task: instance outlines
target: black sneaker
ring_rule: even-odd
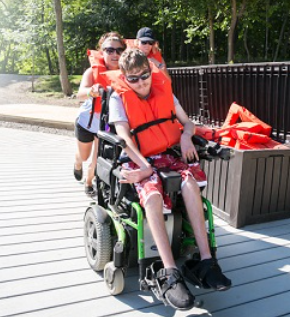
[[[182,271],[185,277],[191,282],[195,285],[205,288],[209,288],[220,291],[225,291],[231,287],[231,280],[229,279],[223,274],[221,269],[216,260],[211,258],[212,259],[206,259],[201,261],[191,260],[186,261],[182,267]]]
[[[74,176],[77,181],[81,181],[83,177],[83,171],[82,167],[80,170],[77,170],[74,166]]]
[[[170,306],[176,309],[183,310],[187,310],[191,309],[194,305],[194,300],[195,298],[187,287],[181,274],[178,269],[174,268],[167,269],[161,269],[158,273],[158,277],[160,281],[162,289],[163,295],[166,300]]]
[[[90,197],[96,195],[96,192],[94,188],[92,187],[94,186],[85,186],[85,191],[86,195]]]

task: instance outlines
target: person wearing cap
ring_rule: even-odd
[[[161,52],[158,45],[158,41],[157,41],[151,28],[147,27],[144,27],[138,30],[136,37],[136,45],[147,57],[150,61],[154,63],[157,67],[165,72],[168,76],[169,78],[169,75],[167,71],[166,64],[161,54]]]

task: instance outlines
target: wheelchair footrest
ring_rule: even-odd
[[[169,305],[164,296],[162,290],[160,282],[157,276],[158,271],[163,268],[164,268],[163,263],[162,261],[158,260],[154,262],[150,265],[150,266],[146,268],[146,274],[144,279],[140,281],[140,290],[147,291],[152,291],[155,296],[158,300],[163,302],[165,306]]]

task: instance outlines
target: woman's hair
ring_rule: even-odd
[[[103,50],[103,44],[108,41],[116,41],[120,42],[120,43],[125,50],[126,48],[126,44],[122,36],[117,32],[109,32],[104,34],[103,34],[99,40],[96,48],[98,49],[96,50]]]
[[[119,67],[123,74],[127,74],[127,73],[132,71],[133,70],[137,72],[146,68],[150,69],[150,65],[148,60],[146,56],[140,49],[132,48],[124,51],[121,56],[119,60]]]

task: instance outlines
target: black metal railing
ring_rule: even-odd
[[[245,107],[252,112],[259,118],[273,127],[273,132],[279,137],[281,141],[285,141],[290,132],[290,63],[259,63],[256,64],[209,65],[209,66],[177,68],[168,69],[172,79],[173,91],[190,117],[194,118],[206,123],[210,123],[221,126],[233,101]]]

